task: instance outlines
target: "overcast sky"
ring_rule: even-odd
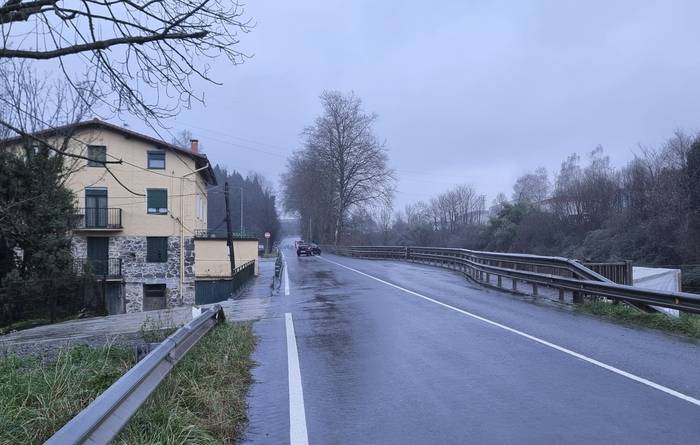
[[[353,90],[363,99],[366,110],[378,113],[377,135],[386,141],[392,166],[398,173],[396,208],[437,194],[455,184],[470,184],[491,200],[500,190],[510,195],[513,182],[520,175],[542,165],[555,172],[564,158],[572,152],[586,154],[600,144],[618,166],[630,159],[639,144],[660,145],[677,127],[696,132],[700,127],[700,25],[700,1],[565,2],[371,1],[300,0],[292,1],[250,0],[245,10],[257,25],[251,33],[241,36],[240,49],[254,56],[237,68],[217,60],[211,74],[224,85],[195,84],[205,94],[206,106],[196,105],[170,123],[177,129],[188,128],[198,137],[212,161],[243,172],[261,171],[278,187],[288,154],[299,147],[299,133],[320,111],[318,96],[324,89]]]

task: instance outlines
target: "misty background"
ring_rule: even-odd
[[[456,184],[470,184],[490,201],[499,191],[510,195],[515,178],[540,166],[556,172],[567,155],[577,151],[583,158],[600,144],[616,166],[626,163],[638,150],[638,145],[659,146],[678,128],[695,133],[700,117],[694,98],[700,93],[700,59],[695,55],[700,29],[696,25],[700,4],[690,1],[654,2],[527,2],[436,2],[304,1],[286,2],[254,1],[246,5],[246,14],[256,25],[252,32],[241,36],[240,49],[253,57],[236,67],[221,59],[211,66],[213,78],[223,83],[220,87],[198,80],[193,86],[205,95],[206,107],[198,103],[167,123],[172,134],[189,128],[214,162],[242,172],[261,171],[277,189],[288,155],[300,146],[300,133],[321,111],[318,97],[324,89],[353,90],[364,100],[365,109],[379,114],[375,130],[389,148],[389,164],[398,174],[395,209],[421,199],[427,199]],[[148,130],[138,122],[124,118],[133,128]],[[170,140],[167,129],[160,135]]]

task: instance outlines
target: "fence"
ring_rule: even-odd
[[[504,278],[509,282],[511,290],[518,291],[518,285],[530,285],[532,294],[537,295],[540,287],[552,288],[559,290],[559,299],[564,300],[564,292],[570,292],[575,303],[582,302],[585,296],[598,296],[625,302],[646,308],[651,305],[677,309],[689,312],[700,313],[700,295],[683,292],[667,292],[637,288],[630,285],[615,283],[610,279],[576,261],[566,258],[519,254],[474,251],[465,249],[418,247],[340,246],[328,249],[342,255],[366,258],[393,259],[420,262],[459,270],[474,281],[497,288],[505,288]]]
[[[606,263],[600,262],[582,262],[582,265],[596,272],[614,282],[619,284],[632,285],[633,283],[633,267],[630,261],[623,261],[621,262],[610,262]]]
[[[8,281],[0,289],[0,325],[5,326],[22,320],[45,320],[52,323],[61,318],[77,314],[85,309],[100,315],[106,315],[105,281],[92,276],[79,277],[70,275],[65,277],[36,280],[22,280]]]
[[[100,277],[104,277],[112,279],[119,278],[122,276],[122,258],[110,258],[101,260],[89,258],[75,258],[73,264],[73,273],[77,275],[89,275],[91,274]]]
[[[250,278],[254,276],[255,272],[255,260],[250,260],[250,261],[234,269],[234,272],[232,282],[232,293],[236,293]]]

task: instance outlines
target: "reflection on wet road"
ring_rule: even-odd
[[[250,443],[300,443],[294,439],[295,406],[285,313],[293,320],[303,400],[305,427],[310,444],[509,443],[695,443],[700,433],[700,407],[692,402],[700,397],[700,348],[697,343],[651,331],[635,329],[576,314],[564,308],[526,301],[472,285],[455,272],[399,262],[361,260],[332,256],[298,258],[290,247],[285,250],[290,292],[275,295],[267,317],[254,325],[259,339],[254,385],[250,398],[250,427],[246,440]],[[674,390],[686,400],[658,388]],[[614,370],[630,373],[636,380]]]

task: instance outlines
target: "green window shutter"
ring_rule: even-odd
[[[106,160],[106,146],[88,145],[87,150],[88,163],[87,165],[91,167],[103,167]]]
[[[147,212],[153,214],[166,214],[168,209],[167,202],[167,189],[147,189]]]
[[[168,252],[168,237],[147,237],[147,255],[146,262],[167,262]]]

